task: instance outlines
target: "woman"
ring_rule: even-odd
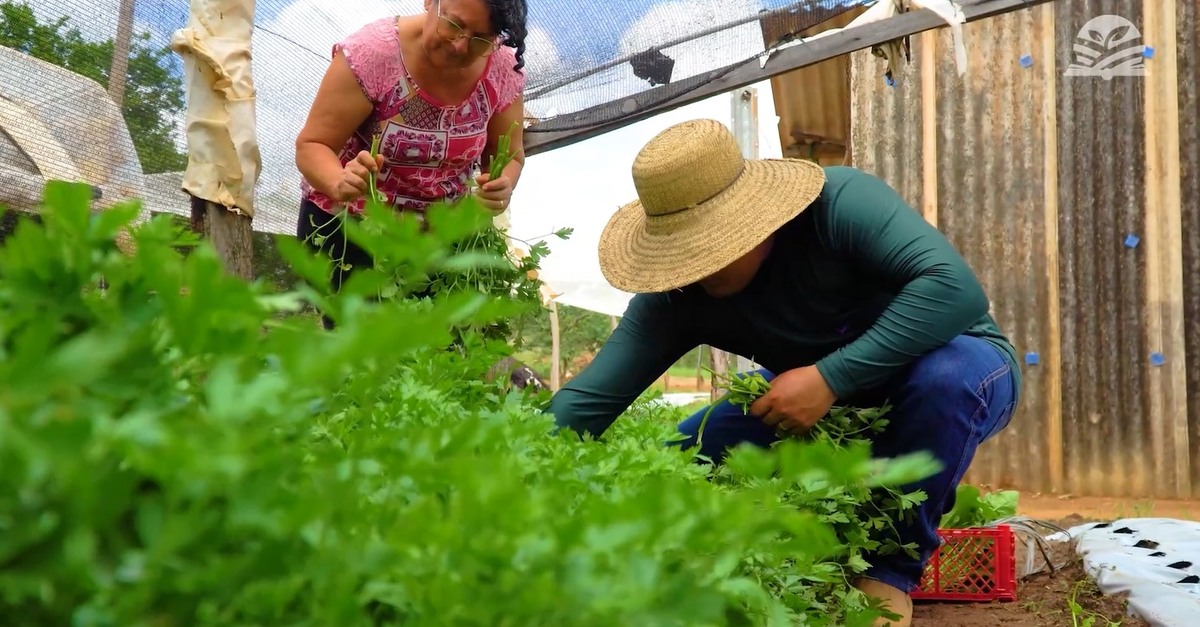
[[[333,47],[333,57],[296,144],[296,164],[303,177],[301,206],[297,235],[315,248],[354,267],[371,263],[367,253],[338,235],[340,211],[356,216],[363,211],[370,174],[376,174],[376,188],[385,201],[402,211],[422,212],[435,201],[455,201],[468,192],[476,163],[485,172],[475,177],[479,201],[496,214],[506,209],[522,170],[524,157],[522,146],[524,63],[527,6],[524,0],[426,0],[424,14],[375,20]],[[486,171],[501,135],[510,132],[513,160],[496,180],[489,180]],[[338,266],[331,281],[334,291],[339,290],[347,274]],[[368,149],[376,135],[380,137],[379,154],[373,160]]]

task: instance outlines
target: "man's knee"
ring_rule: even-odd
[[[978,357],[963,344],[970,340],[960,336],[949,343],[922,356],[915,361],[907,377],[906,385],[913,390],[938,397],[957,393],[971,388],[969,381],[972,377],[972,373],[979,369]]]
[[[958,403],[969,403],[976,407],[979,402],[991,404],[986,390],[1011,373],[1011,367],[995,348],[982,339],[968,336],[958,336],[948,344],[932,351],[915,361],[901,385],[905,396],[914,404],[946,406]]]

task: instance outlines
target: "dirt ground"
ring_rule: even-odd
[[[1052,561],[1066,564],[1056,572],[1033,575],[1018,583],[1017,600],[1013,602],[979,603],[952,603],[917,601],[914,612],[914,627],[992,627],[996,626],[1053,627],[1090,624],[1094,627],[1149,627],[1148,621],[1128,616],[1124,597],[1104,596],[1083,570],[1081,559],[1065,544],[1057,544]],[[1199,521],[1200,503],[1193,501],[1181,501],[1064,497],[1021,494],[1019,514],[1050,522],[1064,529],[1081,524],[1135,517],[1166,517]],[[1080,608],[1073,612],[1071,606],[1072,596]]]
[[[1002,603],[953,603],[918,601],[914,613],[914,627],[1054,627],[1078,625],[1097,627],[1150,627],[1147,621],[1128,616],[1124,598],[1103,595],[1083,570],[1081,559],[1070,552],[1067,545],[1060,545],[1060,553],[1053,558],[1056,563],[1066,563],[1057,572],[1033,575],[1018,583],[1017,601]],[[1019,500],[1019,514],[1067,528],[1090,522],[1111,521],[1124,518],[1161,517],[1200,521],[1200,501],[1095,497],[1080,497],[1069,495],[1050,495],[1021,492]],[[668,381],[658,380],[671,391],[695,391],[697,386],[694,378],[671,377]],[[1072,596],[1080,608],[1073,612],[1071,607]],[[986,490],[996,489],[991,486],[979,486]]]
[[[1188,500],[1144,499],[1098,497],[1085,497],[1046,495],[1021,492],[1019,499],[1019,514],[1043,520],[1058,520],[1070,517],[1080,517],[1085,521],[1107,521],[1125,518],[1163,517],[1200,522],[1200,501]]]
[[[1084,573],[1081,560],[1072,554],[1065,544],[1053,559],[1066,561],[1066,565],[1053,574],[1045,573],[1034,575],[1018,583],[1017,600],[1012,602],[978,603],[949,603],[917,601],[914,610],[914,627],[993,627],[997,626],[1028,627],[1055,627],[1090,624],[1094,627],[1150,627],[1146,621],[1126,615],[1126,605],[1123,598],[1103,595],[1091,580]],[[1070,603],[1072,596],[1080,608],[1073,612]],[[1061,521],[1060,526],[1076,523],[1068,521]]]
[[[707,392],[711,389],[707,380],[703,381],[703,385],[697,385],[697,381],[695,377],[667,377],[663,376],[657,382],[658,385],[671,392],[694,392],[698,391]]]

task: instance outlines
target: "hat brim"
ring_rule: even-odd
[[[824,168],[810,161],[789,159],[746,160],[744,171],[729,188],[698,206],[668,215],[647,217],[639,200],[623,206],[610,219],[601,235],[598,252],[602,274],[615,289],[633,293],[665,292],[695,283],[717,272],[751,251],[782,226],[803,212],[820,195],[825,183]]]

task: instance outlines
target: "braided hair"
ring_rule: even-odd
[[[525,0],[487,0],[493,32],[501,36],[505,45],[515,49],[516,64],[513,70],[521,70],[524,66],[525,40],[528,34],[526,23],[527,17],[527,5]]]

